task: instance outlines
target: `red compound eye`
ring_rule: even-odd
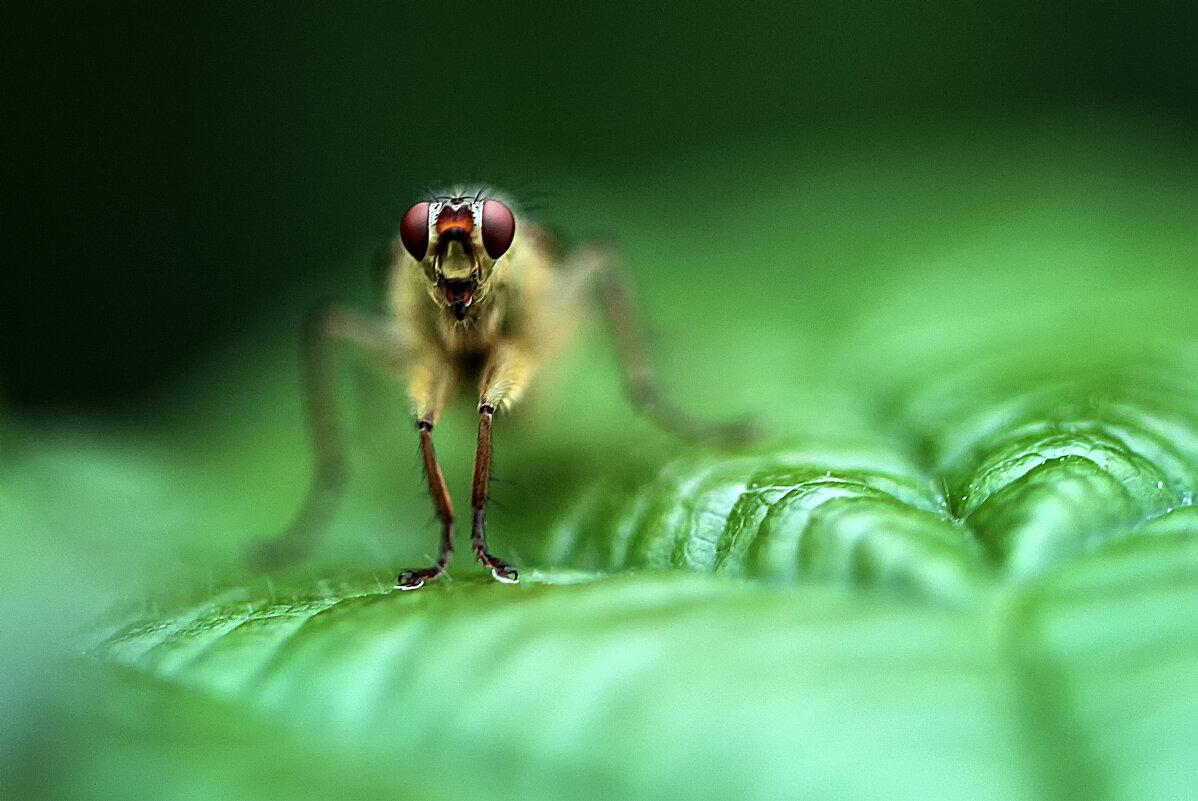
[[[421,202],[410,208],[403,217],[400,226],[400,238],[405,248],[418,262],[423,260],[427,252],[429,240],[429,202]]]
[[[486,200],[483,205],[482,216],[482,241],[488,255],[493,259],[497,259],[507,251],[513,241],[515,230],[515,222],[513,213],[505,204],[496,200]]]

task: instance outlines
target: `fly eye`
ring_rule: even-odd
[[[410,208],[403,217],[400,226],[400,238],[407,251],[419,262],[423,260],[427,252],[429,240],[429,202],[421,202]]]
[[[482,241],[487,254],[493,259],[498,259],[507,251],[513,241],[515,230],[515,222],[513,213],[505,204],[496,200],[486,200],[483,205],[482,214]]]

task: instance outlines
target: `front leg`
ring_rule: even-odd
[[[445,572],[453,551],[454,526],[455,516],[449,493],[436,456],[432,440],[432,430],[452,391],[456,373],[442,353],[428,353],[412,367],[409,389],[417,415],[423,468],[441,529],[440,549],[437,561],[430,567],[402,571],[397,578],[397,590],[412,590],[423,586],[425,582],[438,578]]]
[[[496,580],[507,583],[518,583],[518,571],[509,564],[493,556],[487,550],[485,530],[485,509],[488,498],[488,490],[491,456],[491,423],[495,408],[484,403],[479,408],[480,420],[478,442],[472,487],[472,505],[474,510],[472,536],[473,547],[478,560],[489,569]]]
[[[486,546],[485,513],[487,501],[492,452],[491,425],[496,409],[515,400],[523,391],[531,374],[532,356],[526,349],[506,344],[498,348],[489,360],[484,372],[479,406],[480,422],[472,488],[473,525],[472,540],[476,558],[489,569],[496,580],[506,583],[518,583],[518,572],[513,566],[491,554]]]
[[[396,589],[407,590],[419,589],[426,582],[437,578],[445,572],[453,551],[454,527],[454,512],[446,484],[435,454],[431,436],[433,425],[431,421],[422,419],[418,424],[423,465],[430,491],[441,527],[441,536],[439,556],[435,564],[431,567],[405,570],[397,577]]]

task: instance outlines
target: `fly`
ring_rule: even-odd
[[[471,493],[471,542],[475,556],[499,582],[517,583],[518,569],[491,553],[486,538],[486,514],[492,450],[492,422],[523,396],[541,365],[556,357],[587,306],[598,300],[615,339],[627,391],[634,405],[661,426],[687,438],[727,443],[745,439],[744,425],[709,425],[693,420],[686,411],[669,403],[657,389],[632,303],[612,246],[599,242],[586,242],[561,258],[548,232],[534,224],[520,220],[507,201],[481,192],[431,198],[414,204],[403,217],[386,264],[386,315],[369,314],[339,305],[327,306],[309,319],[303,339],[307,411],[315,457],[314,477],[305,502],[291,526],[280,537],[262,544],[257,555],[259,564],[274,565],[306,556],[330,517],[347,475],[341,435],[336,419],[332,362],[334,346],[348,342],[370,352],[383,367],[405,378],[420,445],[424,474],[440,526],[439,556],[433,565],[401,571],[395,587],[411,591],[444,574],[453,553],[456,515],[433,445],[433,431],[444,408],[481,364],[477,387],[479,424]]]

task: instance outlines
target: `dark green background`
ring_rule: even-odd
[[[903,4],[855,2],[720,4],[293,3],[285,5],[108,3],[6,7],[2,25],[6,147],[3,178],[7,265],[0,273],[0,384],[9,403],[22,412],[124,408],[281,309],[298,319],[300,302],[325,292],[349,294],[367,286],[369,257],[414,197],[441,181],[482,179],[533,199],[550,221],[559,211],[611,231],[610,219],[588,219],[586,198],[566,176],[641,177],[680,163],[706,162],[714,176],[735,169],[726,154],[754,152],[758,171],[742,185],[774,189],[768,164],[826,160],[847,139],[856,153],[951,126],[984,136],[1009,121],[1045,121],[1097,112],[1192,144],[1198,120],[1194,3],[964,3],[939,1]],[[662,182],[659,203],[702,212],[727,208],[736,198],[677,192]],[[770,236],[771,219],[752,235]]]

